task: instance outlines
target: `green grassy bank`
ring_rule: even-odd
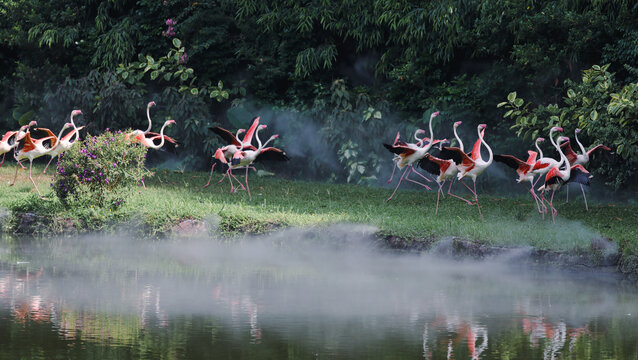
[[[15,231],[17,215],[28,212],[38,214],[34,232],[56,232],[56,225],[73,223],[75,230],[105,230],[126,222],[148,236],[159,235],[185,219],[206,219],[214,218],[222,232],[263,232],[282,226],[313,226],[344,222],[371,224],[377,227],[381,234],[411,241],[430,241],[449,236],[457,236],[490,245],[527,245],[550,250],[588,249],[596,241],[603,238],[610,239],[623,254],[638,254],[638,208],[633,206],[593,202],[587,213],[580,196],[575,196],[569,204],[563,205],[564,194],[557,200],[559,215],[555,225],[550,218],[542,220],[530,199],[523,194],[517,198],[486,194],[479,195],[485,220],[481,221],[476,208],[450,197],[441,200],[439,213],[435,216],[436,193],[417,190],[400,190],[390,203],[384,202],[392,190],[344,184],[328,184],[286,180],[276,178],[251,176],[250,183],[253,198],[250,202],[245,191],[230,195],[227,181],[202,189],[208,174],[201,172],[178,172],[159,170],[146,183],[147,189],[140,188],[127,204],[117,211],[106,209],[67,209],[60,204],[50,189],[50,176],[40,175],[36,181],[48,200],[41,200],[35,193],[25,171],[20,171],[17,186],[9,187],[7,183],[14,173],[14,166],[0,167],[0,207],[11,210],[4,230]],[[41,173],[42,166],[34,167],[34,173]],[[216,174],[213,180],[221,178]]]

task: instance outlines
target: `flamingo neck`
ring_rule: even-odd
[[[152,127],[152,123],[150,115],[150,106],[147,106],[147,115],[148,123],[148,128],[143,132],[144,134],[148,133],[151,129]]]
[[[258,150],[261,150],[263,146],[259,136],[259,132],[260,132],[262,128],[260,127],[258,127],[255,133],[255,137],[258,145]]]
[[[535,143],[535,146],[538,151],[539,155],[539,159],[542,159],[544,157],[543,154],[543,153],[539,145],[539,143],[538,138]]]
[[[160,131],[160,135],[161,139],[160,143],[158,145],[154,145],[154,143],[151,145],[148,146],[154,149],[158,149],[161,148],[164,144],[165,140],[164,135],[164,130],[165,128],[168,124],[168,122],[165,122]]]
[[[583,156],[587,156],[587,152],[584,147],[582,143],[579,141],[577,133],[574,134],[576,142],[578,145],[580,149],[581,153]]]
[[[562,172],[561,173],[561,178],[565,181],[569,179],[571,170],[570,164],[566,156],[560,147],[560,144],[557,144],[556,147],[560,155],[561,159],[560,163],[558,165],[558,170]],[[563,164],[564,165],[566,169],[562,170],[560,168]]]
[[[73,127],[74,132],[75,130],[74,138],[74,142],[78,140],[79,136],[79,132],[74,122],[74,118],[75,114],[72,114],[70,118],[70,121]]]
[[[463,143],[457,133],[457,129],[455,126],[453,129],[454,135],[458,143],[458,147],[462,150],[460,151],[464,151],[464,147]]]
[[[425,137],[423,138],[419,138],[418,135],[418,130],[416,130],[414,135],[414,139],[417,140],[417,146],[422,146],[424,141]]]
[[[433,132],[432,123],[434,117],[434,113],[432,114],[431,114],[429,122],[430,141],[431,142],[427,145],[427,149],[431,148],[434,140]],[[423,148],[425,145],[425,143],[423,143],[422,146]]]
[[[492,150],[489,145],[485,142],[482,131],[479,131],[479,138],[482,144],[485,146],[488,151],[488,158],[487,165],[489,165],[492,163],[493,159],[493,154]],[[479,148],[479,157],[482,161],[482,157],[480,155],[480,146]]]

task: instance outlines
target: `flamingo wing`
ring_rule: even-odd
[[[56,142],[57,142],[57,138],[53,132],[49,129],[45,128],[35,128],[33,131],[37,138],[35,139],[34,140],[32,136],[33,141],[41,140],[45,140],[44,139],[45,136],[49,141],[49,138],[52,138],[50,142],[51,147],[55,146]],[[41,135],[43,138],[40,138]]]
[[[562,149],[570,164],[573,164],[577,159],[577,155],[572,148],[571,145],[570,141],[564,141],[560,146],[564,149]]]
[[[590,186],[590,180],[592,176],[582,165],[579,164],[572,167],[570,171],[570,177],[567,182],[575,182],[583,185]]]
[[[446,160],[453,160],[457,165],[470,166],[474,164],[474,160],[464,153],[460,148],[454,147],[444,147],[439,154],[439,158]]]
[[[608,151],[611,151],[611,149],[604,145],[600,144],[596,146],[587,151],[587,155],[590,156],[591,156],[592,153],[597,150],[600,149]]]
[[[284,151],[280,149],[272,147],[263,148],[255,160],[255,162],[270,161],[286,161],[290,160]]]
[[[60,140],[63,141],[69,141],[72,136],[78,131],[82,130],[85,126],[81,126],[74,129],[73,129],[67,134],[63,136]]]
[[[216,134],[222,138],[226,143],[229,143],[234,145],[241,148],[241,144],[237,138],[231,133],[227,130],[223,128],[219,127],[211,127],[210,129]]]
[[[258,126],[260,121],[260,117],[254,117],[253,122],[250,127],[247,131],[243,138],[242,143],[245,144],[243,148],[247,148],[246,145],[250,145],[252,141],[252,139]],[[241,144],[237,145],[237,144],[234,145],[240,146]]]
[[[536,162],[536,161],[538,154],[536,151],[528,150],[528,158],[526,162],[527,165],[533,166]]]
[[[383,146],[391,152],[395,154],[399,155],[403,157],[408,156],[414,153],[416,150],[411,148],[404,145],[395,145],[395,146],[387,144],[383,144]]]
[[[435,157],[430,154],[426,154],[424,158],[419,161],[419,166],[426,171],[434,175],[441,176],[439,175],[444,174],[451,164],[450,160],[445,160]]]
[[[504,155],[498,154],[494,156],[494,161],[503,163],[509,167],[518,171],[526,172],[530,170],[531,166],[527,163],[511,155]]]
[[[21,139],[18,142],[17,150],[20,151],[24,152],[28,152],[33,150],[36,148],[32,138],[31,137],[30,132],[27,132],[25,136]]]
[[[473,160],[477,160],[481,156],[480,154],[481,138],[477,139],[473,147],[471,154],[471,159]],[[481,132],[481,137],[485,136],[484,135],[484,129],[482,129]]]
[[[13,136],[17,134],[17,131],[7,131],[4,135],[1,140],[3,142],[8,142],[9,139]]]
[[[149,132],[145,134],[146,137],[151,139],[153,140],[161,138],[162,135],[158,133],[150,132]],[[164,135],[162,136],[166,139],[165,140],[172,144],[176,144],[175,145],[176,148],[178,146],[177,141],[173,138],[166,135]]]
[[[557,184],[561,184],[564,182],[561,177],[561,174],[558,168],[559,167],[553,167],[547,174],[545,180],[545,188],[546,188],[551,185]]]

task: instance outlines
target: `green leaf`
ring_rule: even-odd
[[[223,98],[228,99],[229,97],[229,93],[226,91],[222,91],[221,95],[222,95]]]
[[[182,81],[186,81],[188,78],[188,73],[185,73],[185,72],[180,75],[180,80]]]
[[[22,126],[27,124],[34,119],[35,115],[35,113],[32,109],[21,116],[20,117],[18,120],[18,124]]]
[[[213,90],[212,92],[211,90],[210,97],[210,98],[214,98],[219,96],[219,91],[217,90]]]
[[[498,108],[499,108],[509,103],[507,102],[502,102],[498,104],[497,107]]]
[[[374,114],[374,118],[379,119],[383,118],[382,117],[382,115],[380,111],[376,111]]]
[[[576,95],[577,94],[573,91],[575,90],[569,89],[568,88],[567,94],[569,98],[574,98]]]
[[[182,44],[181,40],[177,39],[179,38],[174,38],[172,41],[174,47],[179,48],[181,48]]]
[[[129,72],[127,71],[125,71],[121,74],[122,78],[122,79],[126,80],[128,78],[129,74]]]
[[[164,80],[166,81],[170,81],[171,77],[171,73],[166,73],[164,76]]]
[[[223,83],[220,79],[217,86],[219,90],[222,90],[223,88]]]
[[[149,55],[146,56],[146,61],[147,61],[149,65],[151,65],[155,63],[155,60]]]
[[[507,111],[504,115],[504,117],[508,117],[512,114],[513,110],[511,110]]]
[[[516,99],[517,94],[516,92],[512,92],[508,94],[507,99],[510,102],[514,102],[515,98]]]
[[[159,71],[152,71],[150,75],[151,80],[155,80],[159,75]]]
[[[590,114],[590,118],[594,121],[597,120],[598,116],[598,112],[594,109],[595,110],[592,110]]]
[[[190,91],[192,95],[193,95],[197,96],[199,93],[198,89],[196,88],[192,88]]]
[[[522,106],[524,102],[524,100],[520,98],[516,98],[514,101],[514,105],[518,107]]]

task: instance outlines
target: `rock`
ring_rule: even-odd
[[[174,235],[186,237],[189,237],[206,234],[207,230],[205,223],[201,221],[192,219],[182,219],[170,229]]]

